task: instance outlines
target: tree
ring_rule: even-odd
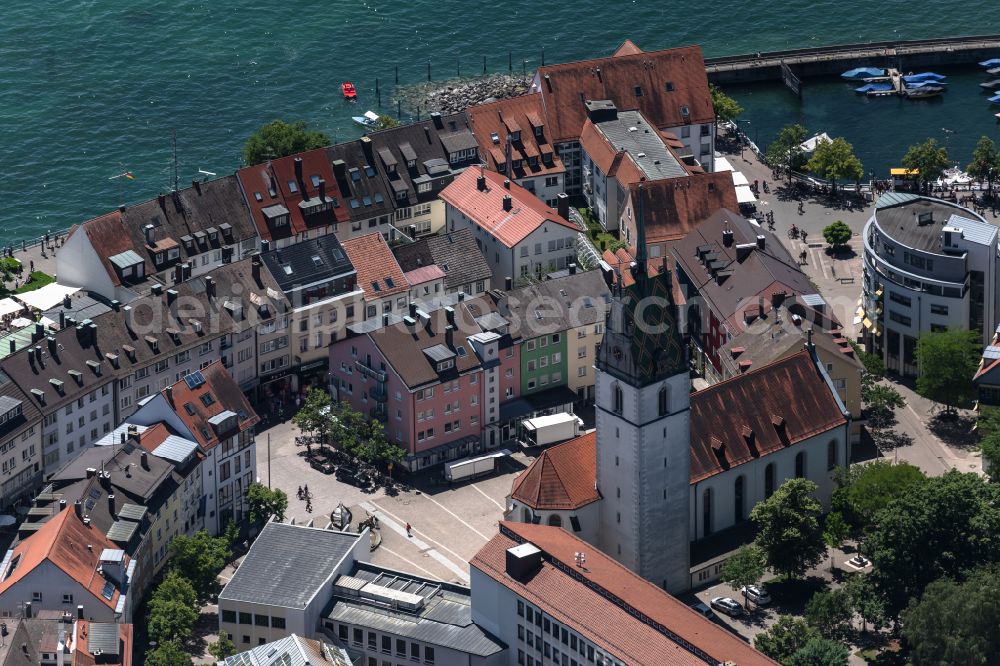
[[[307,392],[306,398],[303,404],[292,418],[292,422],[304,432],[317,436],[321,442],[325,443],[332,426],[332,402],[330,396],[324,389],[316,387],[310,387]]]
[[[927,478],[920,483],[911,485],[902,495],[890,501],[876,515],[864,538],[862,550],[873,563],[872,570],[866,574],[879,594],[885,599],[887,616],[897,618],[910,599],[918,597],[930,582],[945,577],[960,579],[964,572],[977,566],[1000,561],[1000,486],[988,482],[976,474],[951,471],[941,476]]]
[[[996,433],[992,433],[980,441],[980,449],[984,463],[984,470],[989,474],[991,479],[996,480],[1000,477],[1000,434]]]
[[[855,613],[862,619],[862,631],[866,633],[870,624],[877,632],[886,624],[886,610],[884,601],[875,588],[868,576],[862,575],[853,575],[848,578],[844,588],[850,600]]]
[[[772,169],[784,168],[788,169],[789,182],[791,182],[791,172],[801,169],[805,161],[800,145],[806,138],[807,131],[802,125],[792,124],[782,128],[776,137],[768,146],[765,152],[765,158]]]
[[[1000,153],[998,153],[996,145],[992,139],[984,135],[978,141],[972,155],[972,162],[966,167],[967,174],[980,181],[987,181],[988,190],[992,192],[992,184],[1000,169]]]
[[[840,639],[847,634],[853,614],[851,600],[845,591],[841,589],[816,592],[806,605],[804,616],[807,622],[818,630],[823,637],[830,639]]]
[[[769,498],[757,504],[751,512],[751,520],[759,527],[755,542],[765,554],[769,566],[777,572],[789,576],[800,576],[821,561],[825,550],[820,524],[821,506],[811,495],[817,488],[816,484],[804,478],[789,479]]]
[[[743,109],[736,100],[726,94],[719,88],[713,84],[710,84],[710,92],[714,114],[717,122],[731,122],[743,112]]]
[[[243,160],[245,165],[249,166],[301,152],[331,145],[331,140],[322,132],[308,129],[306,123],[302,121],[288,123],[277,119],[262,126],[247,139],[243,149]]]
[[[931,138],[920,144],[911,145],[902,159],[903,167],[911,171],[915,171],[922,190],[926,192],[930,183],[938,179],[949,166],[949,162],[946,149],[940,146],[935,139]]]
[[[826,517],[823,535],[824,543],[831,549],[830,558],[830,566],[832,572],[834,567],[834,559],[833,550],[839,547],[847,537],[849,532],[849,527],[839,512],[832,511]]]
[[[146,653],[145,666],[193,666],[193,661],[191,656],[182,650],[178,641],[170,640],[159,644],[155,649],[151,650]]]
[[[225,537],[211,537],[206,530],[201,530],[191,537],[181,535],[174,538],[169,545],[170,558],[169,563],[171,570],[178,572],[189,579],[200,600],[204,601],[210,598],[219,588],[218,575],[225,566],[232,554]]]
[[[806,166],[809,171],[831,181],[835,190],[839,179],[859,180],[864,174],[864,170],[860,161],[855,155],[851,144],[841,137],[837,137],[830,141],[819,141],[814,151]]]
[[[905,407],[905,401],[900,393],[890,385],[866,383],[862,380],[861,395],[865,408],[865,414],[868,429],[876,441],[880,440],[887,430],[895,426],[897,422],[895,410]]]
[[[249,511],[250,523],[261,527],[272,515],[278,523],[283,521],[288,504],[288,498],[285,492],[280,489],[270,489],[262,484],[254,482],[247,487],[246,500]]]
[[[822,232],[824,238],[829,245],[831,245],[835,252],[849,243],[853,233],[849,226],[842,221],[838,220],[824,228]]]
[[[882,510],[893,500],[902,496],[913,486],[921,484],[927,479],[920,469],[906,462],[895,464],[886,460],[876,460],[871,462],[853,466],[839,474],[837,480],[838,486],[833,495],[833,508],[849,519],[852,524],[862,528],[867,528],[874,524],[877,513]]]
[[[153,606],[162,601],[175,600],[193,608],[197,602],[197,594],[190,581],[180,572],[170,570],[156,588],[150,598],[149,605]]]
[[[784,663],[807,644],[810,640],[820,637],[818,631],[806,623],[803,619],[787,615],[779,615],[778,619],[768,630],[758,634],[754,638],[754,647],[759,651],[778,662]]]
[[[787,666],[847,666],[849,658],[849,651],[844,645],[838,642],[822,638],[814,638],[810,640],[787,661]]]
[[[727,559],[722,568],[721,579],[735,589],[739,589],[756,584],[763,576],[766,566],[765,557],[759,548],[753,545],[743,545],[732,556]],[[749,608],[748,597],[744,591],[744,606]]]
[[[981,348],[977,333],[956,328],[949,328],[944,331],[932,331],[921,334],[917,342],[916,351],[916,359],[920,373],[917,379],[917,391],[923,396],[936,402],[944,403],[946,413],[954,411],[956,405],[969,399],[974,396],[974,386],[972,380],[980,360]]]
[[[374,127],[375,131],[394,128],[399,126],[400,122],[391,116],[386,114],[380,114],[375,122]]]
[[[159,642],[164,642],[174,640],[180,641],[189,636],[199,616],[198,610],[192,605],[188,605],[178,599],[164,599],[155,604],[150,604],[150,609],[147,627],[150,638]]]
[[[237,653],[236,647],[227,632],[220,631],[218,640],[210,644],[207,651],[217,660],[221,661]]]
[[[993,664],[1000,653],[1000,605],[996,602],[1000,594],[1000,570],[993,568],[974,572],[967,581],[938,580],[929,584],[921,597],[912,600],[902,617],[903,623],[902,633],[907,642],[914,666],[946,664],[980,665]]]

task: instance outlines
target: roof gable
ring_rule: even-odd
[[[577,509],[602,498],[595,485],[596,473],[596,431],[547,449],[515,478],[510,496],[535,510],[556,510]]]
[[[375,300],[405,292],[408,288],[407,279],[387,243],[380,233],[375,232],[364,236],[343,241],[342,245],[351,263],[357,269],[357,283],[364,291],[366,300]]]

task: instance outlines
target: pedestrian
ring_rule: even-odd
[[[34,264],[33,260],[30,260],[30,272],[34,272]]]
[[[406,531],[408,537],[412,537],[411,529],[411,525],[407,522],[405,527]]]
[[[308,490],[308,485],[305,485],[303,491],[304,497],[308,500],[310,497],[309,488]]]
[[[803,243],[806,243],[807,235],[807,233],[803,230],[801,233],[801,239]]]
[[[300,500],[304,499],[303,498],[303,491],[302,486],[298,486],[297,494],[297,498]]]

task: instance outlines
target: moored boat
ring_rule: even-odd
[[[847,71],[841,74],[841,77],[848,80],[865,80],[866,78],[879,77],[885,76],[885,69],[872,67],[859,67]]]
[[[351,82],[342,82],[341,87],[343,96],[347,99],[354,99],[358,96],[354,84]]]
[[[379,118],[379,115],[369,110],[365,112],[363,116],[353,116],[352,119],[354,122],[367,128],[374,128]]]
[[[904,81],[909,82],[936,81],[942,81],[948,77],[932,72],[923,72],[921,73],[911,74],[905,75],[902,77]]]
[[[979,62],[980,66],[988,69],[993,68],[1000,67],[1000,58],[993,58],[983,61]]]
[[[1000,79],[993,79],[980,84],[980,88],[981,87],[986,90],[991,90],[1000,87]]]
[[[944,88],[939,86],[924,85],[917,88],[907,88],[902,91],[903,96],[912,99],[917,99],[928,98],[938,96],[944,92]]]
[[[891,93],[894,89],[892,83],[868,83],[855,89],[855,92],[859,94],[866,94],[878,92],[887,92]]]

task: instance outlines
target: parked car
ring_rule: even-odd
[[[343,482],[363,488],[369,487],[371,481],[367,474],[355,468],[347,466],[342,466],[337,468],[335,476],[337,480]]]
[[[335,472],[336,468],[332,463],[318,459],[314,459],[309,462],[311,467],[325,474],[331,474]]]
[[[771,598],[765,589],[756,585],[749,586],[745,586],[739,591],[757,606],[765,606],[771,602]]]
[[[703,603],[699,602],[690,606],[694,611],[705,617],[711,618],[713,614],[709,607]]]
[[[716,597],[711,600],[711,607],[716,610],[732,617],[738,617],[743,613],[743,609],[741,605],[733,599],[728,597]]]

